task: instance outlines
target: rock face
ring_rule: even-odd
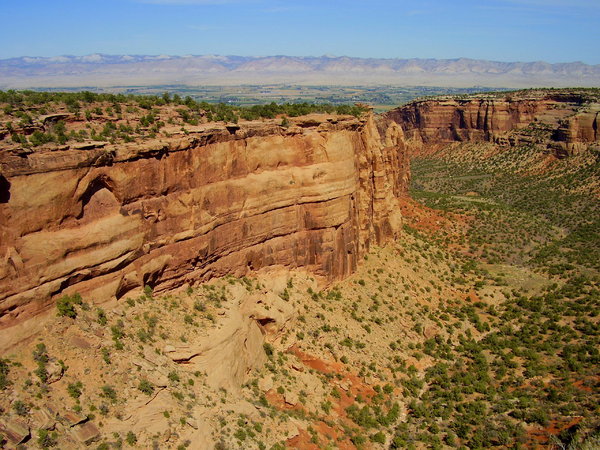
[[[212,124],[191,134],[140,143],[84,149],[66,148],[28,154],[0,153],[0,289],[0,327],[8,327],[49,307],[57,296],[79,291],[87,301],[97,302],[120,297],[147,284],[162,291],[224,274],[240,275],[267,266],[305,267],[332,280],[351,274],[360,258],[372,244],[380,244],[393,237],[401,220],[396,198],[406,193],[409,174],[401,127],[385,119],[317,115],[293,119],[287,129],[273,122],[251,122],[228,127]]]
[[[413,138],[425,144],[443,144],[460,141],[488,141],[503,144],[514,144],[514,136],[509,136],[513,131],[526,129],[532,125],[544,125],[551,133],[548,140],[553,141],[552,147],[574,152],[580,144],[586,144],[600,140],[598,128],[600,105],[592,101],[584,95],[561,93],[552,93],[552,91],[532,91],[527,94],[481,95],[464,98],[448,98],[418,101],[413,102],[389,112],[385,116],[399,124],[408,138]],[[521,140],[529,138],[521,136]]]

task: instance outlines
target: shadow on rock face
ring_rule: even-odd
[[[0,204],[3,203],[8,203],[8,200],[9,202],[11,196],[10,191],[11,183],[2,175],[0,175]]]
[[[120,205],[113,192],[111,179],[101,177],[93,180],[81,197],[82,208],[81,212],[77,218],[95,219],[103,216],[118,208]]]

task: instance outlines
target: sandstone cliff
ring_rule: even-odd
[[[598,128],[600,104],[586,93],[551,91],[527,91],[514,93],[470,96],[463,98],[452,97],[428,100],[416,101],[386,113],[385,116],[401,126],[407,137],[427,145],[443,144],[464,141],[486,141],[510,145],[522,143],[545,143],[559,154],[578,151],[583,145],[600,140]]]
[[[230,273],[238,275],[266,266],[305,267],[332,280],[346,276],[355,269],[357,262],[373,243],[382,243],[395,235],[400,219],[396,199],[407,191],[408,169],[401,127],[382,119],[316,115],[293,119],[287,129],[273,122],[248,122],[233,126],[206,125],[194,133],[138,143],[71,148],[65,147],[31,153],[3,151],[0,155],[0,256],[0,327],[7,327],[48,307],[58,295],[77,291],[93,303],[120,297],[147,284],[160,291]]]

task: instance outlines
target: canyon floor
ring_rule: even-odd
[[[396,241],[384,247],[371,247],[353,275],[340,282],[328,282],[305,271],[273,266],[241,278],[229,276],[183,287],[168,293],[154,293],[150,287],[119,300],[100,304],[77,295],[64,296],[50,312],[35,319],[43,331],[23,341],[0,358],[0,442],[7,448],[213,448],[217,449],[544,448],[600,449],[600,257],[600,154],[596,147],[562,159],[535,145],[504,147],[489,143],[457,143],[413,155],[411,193],[399,201],[404,225]],[[128,140],[133,131],[107,129],[105,139]],[[172,127],[187,126],[183,116]]]

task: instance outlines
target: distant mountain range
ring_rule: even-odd
[[[281,56],[257,57],[205,55],[201,56],[181,56],[115,55],[94,54],[85,56],[21,57],[0,60],[0,89],[36,87],[131,86],[168,85],[220,85],[288,83],[299,84],[367,85],[371,84],[467,87],[477,86],[500,87],[582,86],[587,87],[600,86],[600,65],[589,65],[579,62],[552,64],[544,62],[500,62],[462,58],[456,59],[383,59],[323,56],[319,57],[303,57]]]

